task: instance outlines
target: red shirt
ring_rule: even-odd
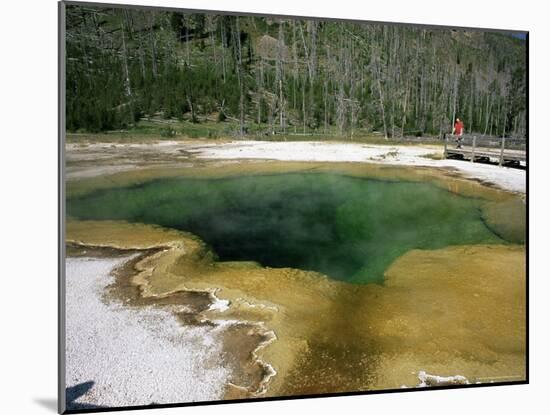
[[[464,125],[462,121],[456,121],[454,127],[455,131],[454,134],[457,135],[461,135],[463,131],[464,127]]]

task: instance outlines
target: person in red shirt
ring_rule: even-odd
[[[452,134],[456,136],[457,136],[457,148],[461,148],[462,146],[462,137],[464,130],[464,125],[462,121],[458,118],[457,118],[453,128],[453,130]]]

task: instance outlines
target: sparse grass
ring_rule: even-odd
[[[203,138],[208,139],[231,138],[231,124],[223,122],[219,123],[214,122],[192,123],[188,121],[170,120],[143,120],[130,129],[104,132],[100,133],[79,133],[68,132],[66,137],[68,142],[72,143],[93,142],[109,142],[130,143],[135,142],[139,143],[155,140],[178,140]]]
[[[236,140],[240,139],[249,140],[276,141],[326,141],[351,142],[367,144],[394,145],[442,144],[436,137],[406,138],[384,138],[382,134],[361,129],[354,131],[354,135],[340,135],[337,127],[331,127],[325,132],[323,128],[303,132],[304,129],[291,127],[285,134],[278,133],[271,134],[270,125],[264,124],[248,123],[246,135],[239,136],[239,124],[235,121],[227,120],[223,122],[217,122],[208,120],[197,123],[184,120],[143,119],[130,129],[104,132],[100,133],[76,132],[68,132],[66,136],[68,143],[76,143],[111,142],[124,143],[142,143],[154,140],[177,140],[196,139],[219,140]]]
[[[437,153],[432,153],[424,155],[421,156],[421,157],[430,159],[435,160],[443,160],[444,158],[444,154],[441,152],[435,152]]]

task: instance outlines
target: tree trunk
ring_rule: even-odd
[[[127,96],[131,98],[132,94],[130,82],[130,77],[128,67],[128,59],[126,46],[125,33],[124,25],[125,24],[121,23],[122,43],[122,54],[124,71],[125,79],[125,91]]]
[[[154,22],[153,18],[154,14],[153,13],[149,14],[148,13],[149,19],[149,37],[151,53],[152,65],[152,70],[153,78],[157,77],[156,44],[156,43],[153,30]]]

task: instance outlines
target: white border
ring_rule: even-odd
[[[1,17],[2,69],[0,96],[1,131],[2,225],[2,326],[3,330],[1,383],[4,413],[54,413],[56,390],[57,364],[55,357],[57,352],[57,222],[57,5],[55,0],[26,0],[4,4]],[[550,152],[547,122],[549,53],[549,24],[543,2],[495,1],[463,0],[459,2],[428,1],[418,0],[412,1],[358,2],[350,0],[322,3],[311,0],[281,0],[261,3],[248,0],[161,0],[143,1],[133,0],[134,4],[203,9],[224,10],[417,23],[503,28],[530,31],[530,111],[531,117],[530,175],[531,331],[531,385],[432,392],[315,399],[219,406],[164,409],[162,413],[210,414],[223,412],[227,414],[278,414],[289,411],[328,413],[343,411],[416,414],[441,411],[447,414],[482,413],[517,414],[548,406],[547,385],[549,339],[547,319],[550,288],[545,263],[549,207],[547,195],[546,157]]]

